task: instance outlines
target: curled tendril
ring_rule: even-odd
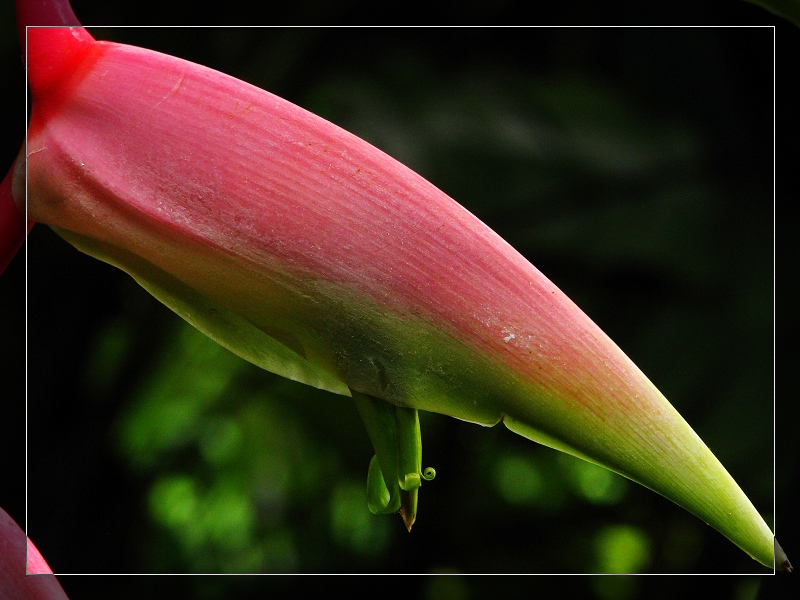
[[[426,467],[421,475],[423,480],[429,481],[434,479],[436,475],[436,470],[431,467]]]

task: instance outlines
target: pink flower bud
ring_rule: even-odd
[[[509,429],[541,443],[607,467],[666,496],[716,528],[762,564],[774,565],[773,533],[733,479],[686,422],[628,357],[569,299],[520,254],[465,209],[427,181],[371,145],[324,120],[265,91],[208,68],[140,48],[94,41],[83,30],[29,29],[29,74],[33,101],[28,142],[27,169],[30,218],[50,226],[80,250],[123,269],[183,318],[244,358],[274,373],[343,395],[356,391],[402,406],[428,410],[488,426],[503,421]]]

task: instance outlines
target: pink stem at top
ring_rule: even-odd
[[[15,0],[15,8],[17,19],[17,28],[20,42],[24,49],[26,34],[26,26],[81,26],[71,7],[69,0]]]
[[[78,63],[94,38],[83,29],[64,29],[57,37],[49,36],[46,43],[41,43],[35,35],[28,45],[28,26],[52,26],[81,27],[80,23],[76,17],[68,0],[15,0],[17,27],[23,58],[28,63],[28,78],[34,95],[56,86],[72,73],[72,68]],[[25,218],[12,194],[14,171],[13,165],[0,185],[0,273],[1,275],[21,247],[33,222],[26,227]],[[17,189],[18,202],[22,191]]]

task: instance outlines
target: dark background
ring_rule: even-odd
[[[654,16],[656,23],[778,23],[778,29],[689,28],[223,29],[119,29],[94,31],[95,36],[149,47],[217,68],[276,93],[358,134],[421,173],[493,227],[567,293],[626,351],[696,429],[777,531],[790,558],[799,556],[789,490],[796,475],[795,407],[775,399],[775,344],[797,332],[796,316],[775,302],[775,206],[773,192],[773,56],[777,49],[779,82],[783,55],[797,49],[797,31],[756,8],[735,2],[722,13],[699,9]],[[371,447],[350,401],[277,379],[208,345],[121,273],[79,254],[43,227],[34,228],[27,250],[27,304],[23,254],[0,279],[0,301],[7,318],[3,364],[15,374],[27,372],[27,531],[57,573],[299,572],[304,573],[583,573],[607,571],[613,547],[622,549],[622,565],[650,573],[768,573],[731,543],[680,508],[637,485],[599,480],[616,492],[601,498],[585,493],[576,464],[498,427],[489,430],[434,415],[423,415],[424,463],[437,467],[438,478],[422,488],[419,520],[410,536],[397,518],[371,516],[361,498]],[[116,597],[163,590],[199,598],[247,597],[293,588],[296,578],[128,578]],[[522,579],[453,577],[407,580],[411,591],[428,597],[479,598],[485,590],[523,591],[538,583]],[[581,578],[569,584],[596,598],[673,597],[684,585],[680,579]],[[186,23],[167,6],[145,2],[118,11],[103,3],[74,2],[83,23]],[[773,578],[735,577],[714,582],[718,595],[734,598],[771,597]],[[74,599],[120,586],[120,579],[62,576],[61,582]],[[1,505],[24,524],[23,480],[14,474],[0,491]],[[13,31],[6,15],[3,75],[23,88]],[[363,4],[344,4],[342,11],[311,3],[328,21],[354,22]],[[9,165],[24,135],[24,104],[2,150]],[[11,384],[9,430],[22,423],[25,395]],[[208,23],[269,22],[231,12]],[[164,511],[194,503],[193,518]],[[538,493],[515,491],[509,480],[542,488]],[[477,22],[480,9],[468,7],[456,17]],[[507,24],[502,1],[488,17]],[[611,12],[609,22],[640,18]],[[263,486],[263,473],[274,474],[274,484]],[[576,22],[566,14],[549,22]]]

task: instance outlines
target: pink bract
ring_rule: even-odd
[[[763,519],[699,437],[624,353],[571,301],[521,255],[465,209],[420,176],[361,139],[276,96],[211,69],[140,48],[95,41],[81,30],[29,29],[30,80],[33,102],[28,141],[27,166],[30,219],[49,225],[80,250],[122,268],[185,319],[233,351],[267,370],[344,395],[357,391],[400,406],[429,410],[490,426],[502,420],[510,429],[534,440],[607,467],[670,498],[715,527],[764,565],[774,564],[773,535]]]

